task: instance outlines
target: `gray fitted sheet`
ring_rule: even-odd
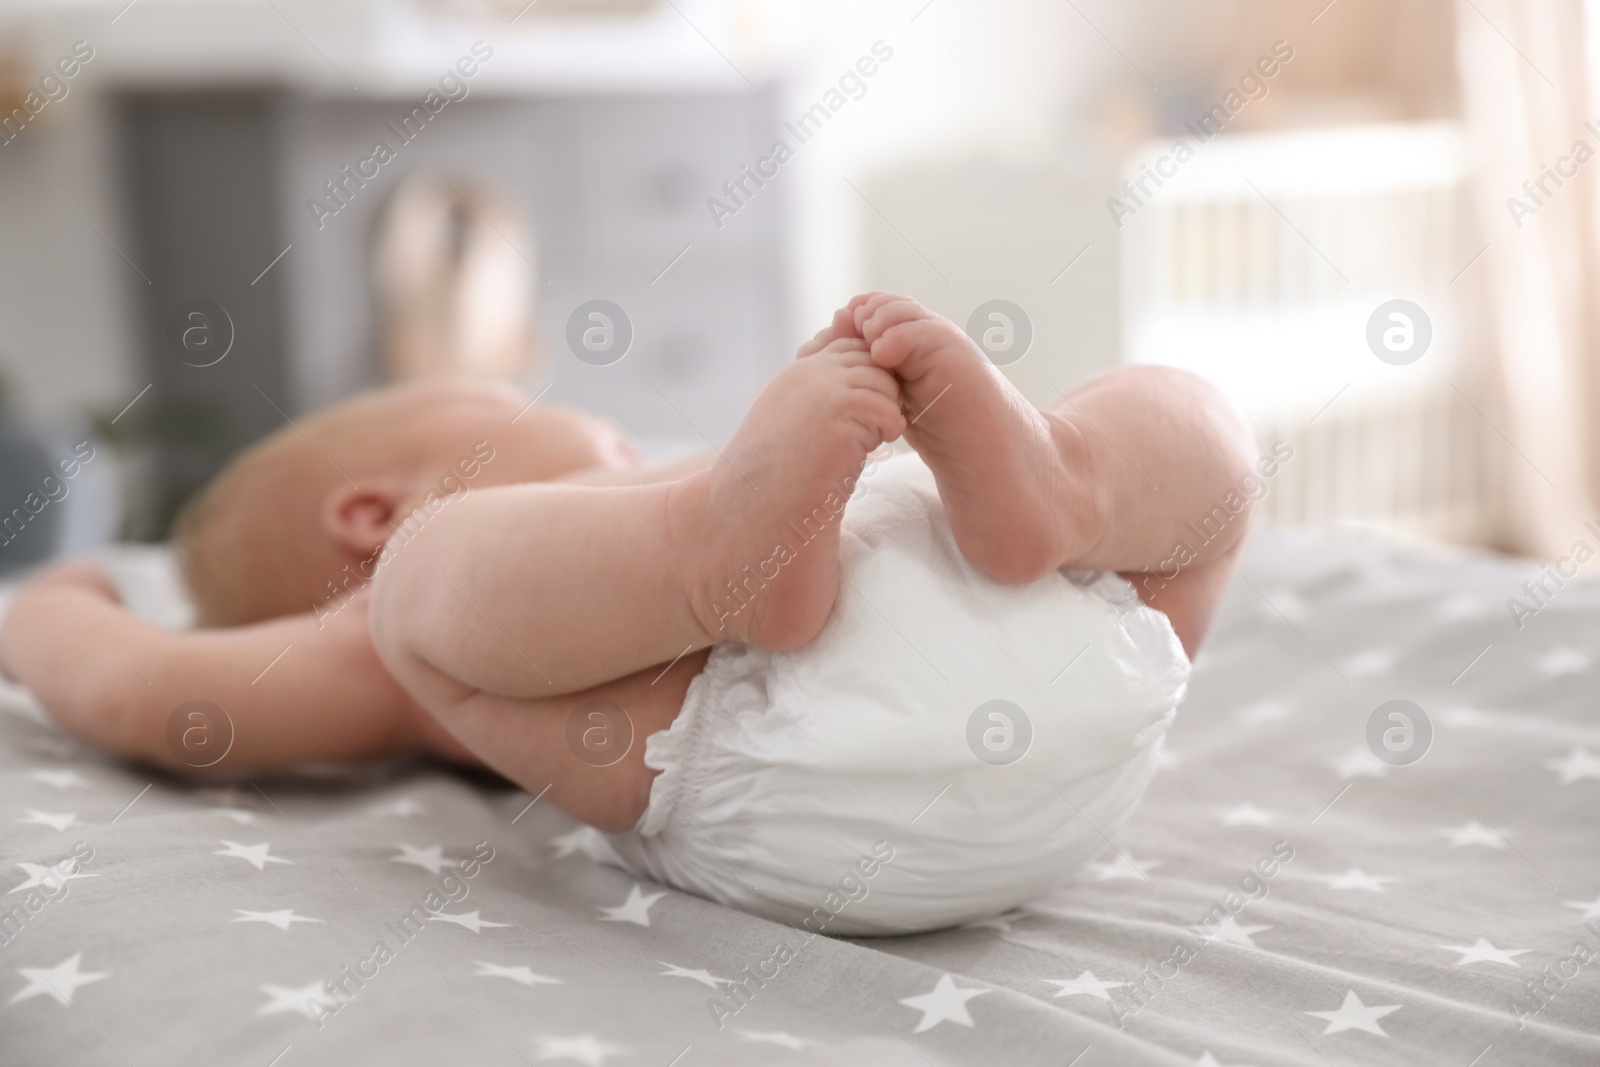
[[[199,788],[102,759],[60,733],[19,689],[0,691],[0,901],[14,916],[0,943],[0,1062],[24,1064],[587,1064],[697,1067],[712,1064],[1472,1064],[1576,1063],[1600,1061],[1600,895],[1600,703],[1596,691],[1600,587],[1568,584],[1519,631],[1505,603],[1538,568],[1524,562],[1285,533],[1257,536],[1203,656],[1149,797],[1095,866],[1019,911],[955,930],[884,941],[818,939],[595,864],[571,849],[572,820],[497,782],[417,764]],[[1364,741],[1372,709],[1395,697],[1416,702],[1433,724],[1432,750],[1410,767],[1380,763]],[[132,595],[156,613],[179,618],[160,555],[124,551],[113,560]],[[305,1000],[383,941],[393,954],[318,1022]],[[495,853],[432,918],[426,896],[481,841]],[[1257,882],[1249,870],[1278,843],[1294,857]],[[32,882],[57,896],[15,919]],[[425,919],[403,938],[393,924],[417,905]],[[771,974],[737,994],[727,980]]]

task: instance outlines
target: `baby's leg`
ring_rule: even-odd
[[[583,690],[720,641],[736,638],[769,649],[793,648],[812,638],[826,620],[838,591],[838,515],[868,452],[903,429],[895,377],[872,364],[863,341],[854,337],[833,342],[787,368],[761,395],[715,466],[671,483],[626,487],[522,485],[481,490],[440,510],[419,539],[394,549],[373,585],[372,634],[383,661],[400,683],[437,713],[438,683],[510,698],[546,697]]]
[[[689,684],[703,668],[709,651],[690,653],[671,666],[664,663],[590,689],[554,697],[523,699],[470,689],[437,673],[424,679],[422,687],[430,711],[449,733],[483,762],[538,797],[549,787],[545,799],[577,819],[610,833],[632,828],[645,810],[655,772],[643,764],[647,736],[670,726],[682,707]]]
[[[1251,471],[1252,446],[1248,431],[1217,390],[1190,374],[1156,367],[1119,367],[1067,392],[1047,412],[1036,411],[976,349],[959,328],[905,297],[873,293],[852,302],[853,319],[872,348],[873,361],[901,376],[909,423],[906,435],[934,472],[957,542],[973,565],[1000,581],[1027,582],[1061,566],[1129,572],[1145,601],[1167,613],[1188,652],[1197,650],[1250,519],[1251,503],[1239,485]],[[1212,533],[1202,543],[1194,529],[1204,522]]]

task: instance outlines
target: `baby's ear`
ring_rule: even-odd
[[[397,510],[410,487],[402,480],[381,478],[354,485],[347,482],[332,490],[323,502],[323,526],[342,549],[365,559],[381,549],[391,535]]]

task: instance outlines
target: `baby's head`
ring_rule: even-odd
[[[374,558],[395,530],[416,508],[437,499],[488,486],[551,479],[588,468],[637,466],[637,453],[612,424],[568,409],[527,405],[527,398],[511,387],[474,381],[432,380],[373,391],[280,429],[233,460],[180,514],[174,536],[179,562],[201,626],[231,626],[309,611],[330,598],[343,579]]]

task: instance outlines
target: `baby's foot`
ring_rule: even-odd
[[[897,379],[873,364],[864,340],[836,337],[786,368],[760,396],[713,468],[683,481],[669,499],[668,527],[681,560],[691,607],[711,642],[736,639],[770,650],[792,649],[812,639],[826,622],[838,590],[839,522],[868,453],[904,432]]]
[[[875,292],[855,298],[848,307],[876,365],[895,372],[901,380],[907,422],[906,437],[934,473],[959,548],[976,568],[1000,582],[1031,582],[1082,553],[1099,537],[1101,508],[1093,494],[1082,441],[1075,428],[1060,416],[1035,410],[953,323],[906,297]]]

